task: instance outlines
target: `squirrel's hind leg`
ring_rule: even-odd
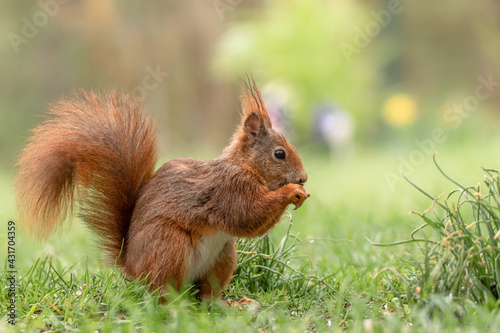
[[[192,240],[191,235],[171,227],[168,221],[158,219],[151,223],[139,227],[132,225],[137,229],[133,229],[127,245],[127,254],[123,266],[123,270],[126,275],[132,278],[147,277],[146,282],[150,285],[150,289],[154,290],[168,285],[172,286],[175,290],[179,291],[184,283],[185,275],[188,264],[186,260],[187,254],[192,252]]]

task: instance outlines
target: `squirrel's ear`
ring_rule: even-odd
[[[246,118],[243,125],[244,130],[248,137],[253,140],[258,136],[263,126],[261,119],[257,113],[253,112],[246,117]]]

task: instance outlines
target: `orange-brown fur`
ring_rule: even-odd
[[[186,158],[171,160],[154,172],[157,155],[156,129],[140,107],[127,96],[119,96],[113,92],[103,97],[95,93],[83,93],[82,97],[63,100],[52,106],[49,119],[35,129],[33,136],[18,161],[17,202],[21,223],[37,235],[46,236],[56,229],[71,212],[76,202],[82,220],[99,236],[103,247],[110,259],[117,260],[126,275],[132,277],[146,277],[152,288],[162,287],[168,284],[177,289],[190,280],[198,284],[200,297],[207,298],[216,297],[229,282],[236,265],[236,253],[234,237],[253,237],[263,235],[276,224],[288,205],[292,203],[298,208],[310,194],[302,187],[307,178],[297,151],[282,136],[274,131],[258,89],[254,83],[246,86],[242,98],[243,113],[241,126],[236,131],[230,144],[219,158],[208,161]],[[286,158],[282,161],[273,155],[276,149],[285,150]]]

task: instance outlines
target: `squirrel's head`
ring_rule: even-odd
[[[260,175],[264,181],[267,188],[271,190],[275,190],[289,183],[302,184],[307,181],[307,174],[304,169],[297,151],[282,135],[273,130],[271,121],[269,117],[260,93],[256,86],[255,82],[252,80],[251,84],[245,84],[246,88],[241,95],[243,115],[241,125],[234,135],[232,144],[228,147],[227,154],[232,155],[237,154],[236,160],[241,160]]]

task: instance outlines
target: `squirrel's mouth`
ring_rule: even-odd
[[[289,183],[287,179],[286,180],[285,178],[278,181],[279,180],[276,180],[267,184],[267,186],[266,186],[269,190],[274,191],[288,184]]]
[[[305,182],[301,180],[297,181],[296,179],[295,181],[291,180],[285,179],[283,185],[283,186],[290,183],[295,184],[302,186],[304,186]]]
[[[297,182],[289,181],[286,179],[282,181],[283,182],[278,183],[278,185],[276,189],[280,188],[288,184],[297,184],[301,186],[304,186],[304,182]]]
[[[274,191],[286,185],[291,183],[301,185],[299,186],[304,186],[304,183],[306,182],[300,181],[299,182],[290,180],[285,177],[284,178],[279,180],[277,179],[267,184],[267,188],[272,191]]]

